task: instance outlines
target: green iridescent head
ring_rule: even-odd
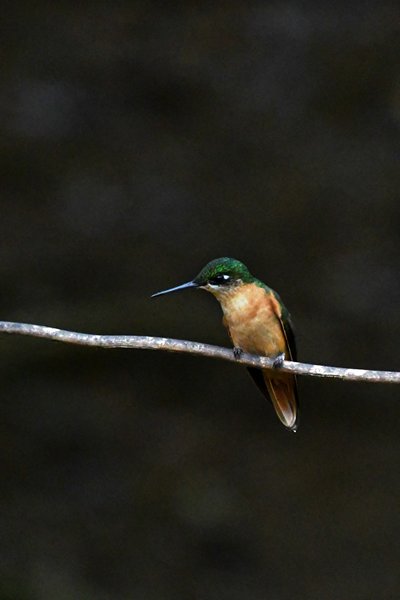
[[[211,290],[225,289],[243,283],[251,283],[254,279],[245,265],[241,262],[235,259],[226,257],[222,257],[211,261],[205,266],[193,280],[175,287],[157,293],[152,295],[153,297],[188,288],[194,288],[199,287]]]
[[[193,282],[202,287],[207,285],[216,286],[225,286],[232,285],[240,281],[244,283],[248,283],[252,280],[252,276],[246,266],[241,262],[235,259],[226,257],[222,257],[211,261],[205,266],[195,278]]]

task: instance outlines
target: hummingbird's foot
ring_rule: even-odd
[[[235,359],[240,359],[243,353],[243,352],[242,348],[234,346],[236,347],[233,348],[233,352]]]
[[[281,352],[283,353],[278,354],[274,359],[273,366],[273,368],[278,369],[282,367],[285,359],[285,353]]]

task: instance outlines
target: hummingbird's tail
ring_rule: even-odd
[[[298,427],[299,415],[299,406],[296,377],[292,375],[283,374],[278,377],[271,378],[271,371],[265,371],[251,367],[248,370],[257,386],[265,397],[270,399],[279,418],[283,425],[295,433]]]
[[[297,386],[295,377],[291,375],[280,378],[268,378],[264,373],[264,379],[268,392],[277,415],[283,424],[289,429],[294,432],[296,432],[298,424],[298,418],[299,414],[298,407]]]

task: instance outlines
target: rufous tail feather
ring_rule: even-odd
[[[296,431],[298,423],[298,411],[296,385],[295,379],[291,376],[283,378],[268,378],[264,375],[264,380],[268,390],[272,403],[279,418],[284,425],[293,431]]]

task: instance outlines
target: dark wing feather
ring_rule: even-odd
[[[289,354],[291,360],[296,361],[297,359],[297,350],[294,332],[292,323],[290,315],[286,308],[281,304],[282,308],[281,315],[280,317],[277,315],[280,320],[283,332],[284,333]]]
[[[252,378],[256,385],[260,391],[266,398],[272,402],[266,385],[265,382],[262,370],[254,367],[247,367],[248,372]]]

